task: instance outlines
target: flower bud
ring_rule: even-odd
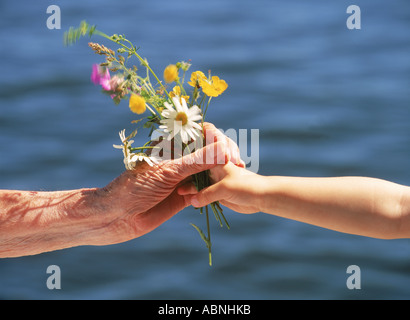
[[[165,82],[170,83],[176,81],[178,78],[178,69],[176,65],[172,64],[170,64],[165,68],[163,77],[164,77]]]

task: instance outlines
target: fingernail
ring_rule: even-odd
[[[192,197],[191,200],[191,204],[195,207],[200,207],[199,201],[194,197]]]

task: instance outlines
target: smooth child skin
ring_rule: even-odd
[[[198,207],[217,201],[237,212],[246,213],[262,212],[298,221],[341,232],[383,239],[410,238],[410,188],[402,185],[379,179],[363,177],[340,177],[318,178],[269,176],[259,175],[227,162],[227,165],[219,165],[211,169],[211,178],[215,184],[199,192],[188,183],[178,188],[178,193],[187,197],[191,197],[190,201],[193,206]]]

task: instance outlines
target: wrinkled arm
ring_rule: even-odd
[[[105,196],[97,189],[80,189],[80,190],[49,192],[40,192],[9,190],[0,190],[0,257],[12,257],[36,254],[75,246],[83,244],[93,244],[96,235],[100,230],[105,228],[108,221],[104,219],[98,219],[97,211],[110,211],[110,206]]]
[[[134,239],[151,231],[190,204],[190,198],[177,193],[176,189],[180,184],[189,180],[191,175],[214,168],[221,159],[232,161],[240,166],[244,165],[240,159],[238,147],[211,124],[204,123],[205,134],[214,142],[182,158],[162,162],[153,168],[144,162],[138,164],[134,170],[127,170],[104,188],[82,189],[66,191],[44,192],[9,190],[0,190],[0,258],[30,255],[82,245],[109,245]]]
[[[228,161],[227,146],[225,142],[216,142],[179,159],[164,161],[153,168],[144,162],[139,162],[135,169],[126,171],[102,189],[82,189],[67,191],[45,192],[18,191],[6,190],[0,191],[0,257],[14,257],[34,254],[82,245],[108,245],[127,241],[141,236],[151,231],[190,204],[183,195],[179,195],[176,190],[180,183],[189,179],[191,175],[215,167],[221,155]],[[206,157],[210,153],[214,157]],[[202,162],[205,158],[210,162]]]

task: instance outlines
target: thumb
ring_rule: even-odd
[[[171,165],[175,171],[179,176],[182,180],[190,176],[203,171],[208,170],[213,168],[219,164],[226,164],[229,160],[229,156],[227,152],[226,143],[222,141],[217,142],[209,145],[181,158],[177,159],[171,161]]]
[[[191,204],[195,207],[203,207],[207,205],[216,201],[218,201],[224,198],[224,189],[220,187],[222,186],[220,182],[217,183],[206,188],[202,190],[196,194],[191,197]]]

